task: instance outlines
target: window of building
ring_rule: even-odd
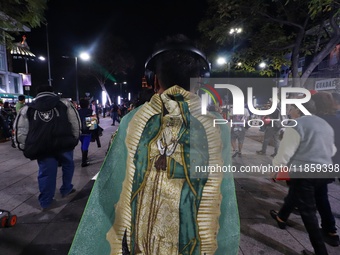
[[[1,51],[0,54],[0,69],[1,71],[5,71],[6,70],[5,65],[6,61],[5,60],[5,53],[4,55]]]
[[[19,90],[19,86],[18,77],[13,77],[13,83],[14,89],[14,93],[20,93]]]
[[[0,75],[0,92],[6,92],[6,85],[4,83],[4,76],[2,75]]]

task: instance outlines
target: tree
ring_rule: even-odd
[[[254,71],[256,66],[260,61],[265,59],[270,60],[269,65],[273,68],[262,71],[263,74],[269,74],[275,70],[279,70],[283,64],[287,64],[286,57],[288,53],[292,56],[288,61],[291,68],[293,78],[302,78],[292,80],[296,81],[300,81],[300,83],[294,83],[293,86],[304,86],[307,79],[318,64],[340,43],[339,12],[340,2],[333,0],[256,0],[251,1],[245,0],[208,0],[209,6],[206,18],[199,25],[199,29],[207,40],[213,41],[220,45],[230,43],[232,39],[228,33],[231,27],[236,26],[242,26],[245,32],[241,34],[243,41],[243,47],[238,50],[233,56],[234,62],[239,61],[243,63],[243,67],[249,71]],[[298,71],[298,65],[299,57],[313,54],[313,59],[301,74]]]
[[[97,46],[93,53],[91,53],[92,57],[91,56],[92,61],[89,67],[89,74],[93,76],[98,82],[102,90],[106,92],[107,96],[109,94],[105,86],[108,81],[116,82],[116,75],[126,75],[128,70],[134,67],[134,59],[127,46],[127,43],[121,38],[116,36],[108,35],[104,37],[99,39]],[[112,97],[108,96],[109,103],[111,104],[111,98]]]
[[[47,7],[48,0],[0,0],[0,28],[4,31],[3,35],[3,40],[6,40],[7,47],[11,47],[11,43],[15,38],[10,34],[15,32],[24,31],[25,26],[32,28],[39,27],[45,20],[44,13]]]

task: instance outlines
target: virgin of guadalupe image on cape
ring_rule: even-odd
[[[201,115],[201,100],[199,96],[177,85],[161,86],[148,102],[133,110],[122,119],[94,185],[70,250],[69,255],[97,254],[101,255],[116,254],[148,255],[238,255],[240,228],[234,181],[232,173],[195,173],[196,166],[231,166],[230,141],[230,128],[226,125],[213,126],[213,119],[222,118],[218,113],[209,112],[205,115]],[[164,53],[160,59],[180,58],[188,51],[186,47],[178,56],[169,49],[169,54]],[[185,69],[188,65],[178,67],[176,59],[171,66],[179,69],[189,77]],[[193,55],[191,48],[189,53],[191,61]],[[166,68],[171,65],[167,61]]]

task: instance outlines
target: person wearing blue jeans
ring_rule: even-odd
[[[40,205],[43,209],[49,207],[53,201],[54,196],[55,194],[58,165],[60,163],[62,167],[62,185],[59,190],[63,198],[64,197],[74,192],[72,181],[74,171],[73,150],[57,154],[55,157],[48,157],[41,159],[37,160],[39,168],[38,179],[39,189],[40,193],[39,198]]]
[[[97,139],[98,148],[100,144],[99,135],[94,133],[98,128],[94,130],[90,130],[90,128],[92,121],[96,120],[96,116],[93,113],[92,109],[89,108],[89,102],[87,99],[81,98],[79,101],[80,109],[78,109],[78,113],[82,124],[82,128],[81,130],[82,132],[79,139],[80,139],[81,144],[82,158],[82,162],[81,166],[84,167],[88,166],[90,164],[88,161],[88,151],[91,140],[95,134],[97,136],[98,141]]]
[[[84,167],[88,166],[90,163],[88,161],[88,150],[92,137],[92,135],[90,134],[81,134],[80,137],[81,146],[82,156],[82,162],[81,166]]]
[[[53,88],[48,85],[43,85],[36,90],[38,94],[33,102],[25,105],[19,112],[14,122],[15,140],[18,148],[23,151],[24,156],[32,160],[37,160],[39,169],[38,176],[38,181],[40,193],[38,200],[43,211],[51,209],[57,206],[54,199],[58,166],[62,165],[62,185],[60,189],[61,196],[64,197],[75,192],[72,184],[72,180],[74,171],[73,152],[79,141],[81,125],[79,115],[73,104],[69,99],[61,98],[53,92]]]

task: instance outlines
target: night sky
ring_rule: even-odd
[[[206,5],[205,0],[122,0],[118,1],[100,0],[50,0],[46,16],[48,27],[52,84],[56,92],[62,92],[65,97],[75,97],[75,68],[74,59],[63,59],[62,55],[74,56],[80,51],[96,46],[96,42],[102,35],[110,33],[124,38],[135,58],[135,67],[128,75],[127,80],[131,90],[140,89],[144,68],[144,62],[151,53],[155,43],[167,36],[182,33],[193,39],[199,38],[197,26],[205,13]],[[47,56],[46,28],[43,24],[40,28],[34,28],[27,34],[27,42],[32,52],[37,55]],[[33,83],[32,90],[41,84],[48,84],[48,74],[47,63],[36,61],[29,63],[28,69],[32,76]],[[99,93],[100,89],[99,85],[89,77],[78,76],[80,97],[86,92],[93,94]],[[24,72],[24,63],[19,60],[15,60],[15,72]],[[78,69],[85,63],[78,62]],[[17,36],[17,41],[21,41],[21,36]]]

